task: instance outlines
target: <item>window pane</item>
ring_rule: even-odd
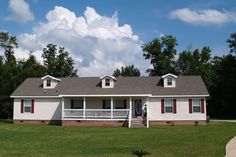
[[[198,106],[194,106],[193,108],[193,112],[200,112],[200,107]]]
[[[24,112],[31,112],[31,100],[24,100]]]
[[[81,99],[75,99],[74,102],[74,109],[83,109],[83,100]]]
[[[110,86],[110,79],[105,79],[105,86]]]
[[[201,112],[201,100],[199,99],[193,99],[193,112]]]
[[[168,113],[172,113],[173,111],[173,100],[171,99],[165,99],[165,112]]]
[[[31,107],[25,107],[24,110],[24,112],[31,112]]]
[[[173,111],[173,107],[166,107],[165,110],[166,108],[166,113],[172,113]]]
[[[115,109],[124,109],[124,100],[116,100],[115,103]]]
[[[47,79],[47,83],[46,81],[47,87],[49,87],[51,86],[51,79]]]
[[[167,78],[167,85],[172,85],[172,78]]]
[[[105,109],[111,109],[111,100],[105,100]]]

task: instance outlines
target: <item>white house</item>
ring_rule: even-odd
[[[12,93],[11,98],[14,98],[14,115],[13,117],[14,123],[37,123],[69,125],[79,125],[83,126],[94,125],[121,125],[131,127],[140,126],[149,127],[149,125],[170,124],[204,124],[206,120],[206,99],[209,95],[207,90],[200,76],[176,76],[172,74],[167,74],[160,77],[116,77],[109,75],[104,75],[100,77],[94,77],[56,78],[48,75],[41,78],[28,78]]]

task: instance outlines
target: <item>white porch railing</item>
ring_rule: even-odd
[[[64,117],[62,118],[69,118],[80,119],[84,118],[85,119],[128,119],[129,113],[130,110],[128,109],[64,109]]]

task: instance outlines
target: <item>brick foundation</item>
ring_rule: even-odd
[[[149,124],[152,125],[206,125],[206,121],[204,120],[200,120],[194,121],[190,120],[192,121],[185,120],[187,121],[149,121]]]
[[[96,121],[80,120],[63,120],[62,123],[63,126],[128,126],[128,125],[127,121]]]
[[[53,125],[61,125],[61,120],[13,120],[13,123],[16,124],[38,124]]]

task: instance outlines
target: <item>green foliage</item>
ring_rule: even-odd
[[[236,32],[232,33],[231,33],[230,37],[227,41],[229,49],[230,47],[230,52],[233,53],[235,53],[236,55]]]
[[[140,72],[137,68],[134,67],[134,65],[128,65],[130,66],[121,67],[121,69],[118,69],[118,68],[113,72],[113,76],[117,77],[118,76],[140,76],[141,73]]]
[[[44,64],[47,74],[57,77],[64,77],[69,76],[74,77],[72,76],[77,76],[77,70],[74,69],[74,63],[73,59],[69,56],[69,54],[63,47],[59,47],[59,52],[57,49],[57,45],[52,44],[48,44],[46,48],[43,49],[43,53],[42,56]]]
[[[148,43],[143,45],[142,48],[144,52],[143,56],[144,56],[146,60],[150,60],[150,62],[153,67],[153,69],[147,69],[147,71],[151,76],[158,75],[162,75],[168,73],[175,73],[175,67],[174,69],[175,63],[175,59],[176,51],[177,51],[175,47],[177,46],[177,42],[176,38],[170,35],[166,35],[168,36],[165,36],[160,39],[156,38],[152,40],[152,41]]]
[[[44,76],[49,73],[56,77],[75,76],[77,75],[77,70],[74,70],[74,60],[70,57],[68,52],[63,49],[65,48],[60,47],[57,53],[57,46],[52,44],[48,44],[44,51],[43,55],[45,64],[41,65],[31,53],[28,59],[24,60],[16,61],[14,54],[14,50],[18,45],[15,36],[11,36],[6,32],[0,32],[0,48],[4,51],[4,56],[0,56],[0,119],[5,118],[11,118],[13,109],[12,108],[13,100],[9,97],[14,90],[28,77],[40,77]]]
[[[5,58],[6,63],[10,62],[14,62],[16,61],[14,55],[14,48],[18,46],[17,42],[16,41],[16,37],[14,36],[10,36],[8,32],[0,32],[0,47],[4,50]]]
[[[150,155],[150,153],[146,151],[140,150],[136,150],[132,152],[132,154],[137,156],[138,157],[144,157],[142,156]]]

